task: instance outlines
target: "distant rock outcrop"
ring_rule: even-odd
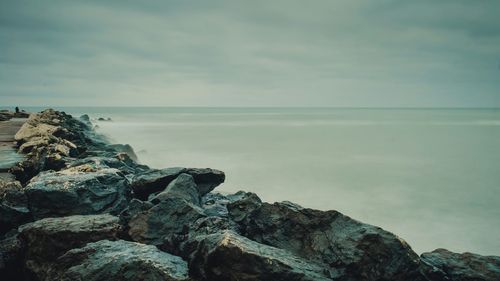
[[[153,169],[138,163],[132,148],[127,145],[111,145],[106,139],[95,132],[88,116],[77,119],[63,112],[47,110],[30,117],[16,135],[19,152],[25,154],[26,158],[11,169],[17,180],[0,182],[0,277],[15,280],[255,280],[422,280],[434,281],[455,280],[500,280],[500,258],[468,254],[459,254],[440,249],[419,257],[404,240],[378,227],[357,221],[336,211],[322,211],[305,208],[290,202],[265,203],[256,194],[241,191],[234,194],[220,194],[212,190],[225,181],[225,173],[209,168],[182,168]]]

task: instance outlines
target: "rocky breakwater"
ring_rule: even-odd
[[[87,116],[77,119],[62,112],[47,110],[31,116],[16,135],[19,152],[26,154],[26,159],[11,169],[18,180],[0,182],[0,276],[6,280],[319,280],[500,280],[500,258],[468,254],[458,254],[441,249],[418,256],[405,241],[381,228],[360,222],[335,211],[321,211],[304,208],[290,202],[263,203],[256,194],[245,192],[225,195],[212,191],[225,180],[224,172],[206,168],[181,168],[153,169],[137,163],[129,146],[111,145],[105,139],[94,132]]]

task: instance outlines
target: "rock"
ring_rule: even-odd
[[[192,176],[188,174],[182,173],[174,180],[167,186],[165,190],[157,194],[151,201],[156,204],[169,198],[173,197],[182,198],[198,206],[200,205],[201,196],[199,193],[198,188]]]
[[[172,196],[164,198],[156,205],[147,210],[134,215],[130,220],[128,224],[129,229],[128,233],[131,238],[135,241],[159,246],[165,243],[165,240],[172,240],[172,236],[186,235],[189,229],[190,224],[200,218],[205,216],[202,208],[180,196],[178,197]]]
[[[119,153],[123,153],[127,154],[130,158],[131,159],[136,162],[138,161],[138,158],[132,147],[128,144],[111,144],[107,146],[113,150],[114,150]]]
[[[157,281],[190,280],[186,262],[179,257],[160,251],[156,247],[122,240],[114,241],[102,240],[97,242],[87,244],[84,248],[70,250],[58,259],[57,264],[57,268],[50,279],[45,280],[73,280],[100,281],[104,280],[111,281],[134,280]]]
[[[117,154],[111,157],[101,156],[92,156],[81,159],[76,159],[68,163],[67,164],[68,168],[74,167],[82,165],[91,165],[94,169],[98,169],[111,168],[117,169],[121,172],[126,175],[138,173],[148,170],[150,168],[144,165],[139,165],[135,162],[129,158],[125,157],[121,154]]]
[[[324,264],[326,269],[330,270],[331,276],[345,280],[426,280],[423,275],[419,258],[404,241],[392,234],[380,228],[359,222],[335,211],[321,211],[303,208],[297,205],[286,202],[270,204],[266,203],[260,203],[252,193],[243,198],[227,205],[230,217],[239,223],[241,232],[245,236],[260,243],[287,250],[308,260]]]
[[[84,114],[79,117],[81,121],[88,123],[90,123],[90,118],[88,114]]]
[[[43,138],[47,138],[50,136],[62,131],[63,128],[56,126],[43,123],[35,123],[33,126],[31,122],[26,122],[16,134],[14,137],[17,142],[23,143],[29,141],[34,138],[38,139]]]
[[[212,234],[203,237],[197,237],[200,239],[197,251],[193,253],[189,265],[191,274],[195,277],[205,280],[290,280],[331,280],[324,275],[322,267],[295,256],[291,253],[287,251],[254,242],[231,231],[224,231],[224,232]]]
[[[31,180],[25,189],[28,199],[30,208],[35,218],[40,218],[52,216],[62,216],[80,214],[96,214],[109,212],[113,214],[117,214],[125,208],[128,200],[130,192],[127,179],[116,169],[111,168],[95,169],[89,165],[81,165],[56,172],[43,172]]]
[[[186,173],[192,175],[199,190],[200,195],[203,196],[225,181],[225,174],[221,171],[208,168],[201,169],[197,168],[188,168],[174,167],[158,170],[151,170],[140,174],[134,177],[131,184],[135,196],[142,200],[146,200],[150,194],[162,191],[165,187],[181,173]]]
[[[105,239],[117,239],[121,226],[119,223],[119,218],[108,214],[101,215],[91,215],[83,216],[79,215],[56,218],[46,218],[19,227],[20,237],[26,245],[27,250],[26,257],[26,268],[43,281],[54,266],[54,261],[68,250],[81,247],[89,242],[93,242]]]
[[[21,241],[17,238],[17,233],[12,234],[14,235],[10,235],[4,239],[0,241],[0,275],[2,278],[2,280],[24,280],[23,267],[23,245]]]
[[[456,253],[443,249],[437,249],[432,252],[422,254],[421,259],[426,263],[441,270],[450,281],[468,281],[472,280],[489,281],[500,280],[500,257],[496,256],[483,256],[471,253]]]
[[[31,212],[28,208],[27,198],[19,182],[15,181],[6,181],[0,180],[0,236],[3,235],[12,229],[32,220]]]

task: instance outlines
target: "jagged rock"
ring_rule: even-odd
[[[18,238],[17,233],[11,235],[0,241],[0,277],[4,280],[14,281],[15,280],[24,280],[23,267],[23,246],[22,242]]]
[[[190,280],[186,262],[179,257],[168,254],[159,250],[153,246],[121,240],[115,241],[102,240],[97,242],[87,244],[84,248],[70,250],[57,260],[57,267],[52,274],[51,278],[45,280],[59,280],[68,281],[72,280],[101,281],[105,280],[110,281],[134,280],[159,281]]]
[[[121,154],[117,154],[112,157],[100,156],[94,156],[88,157],[81,159],[76,159],[71,161],[66,164],[68,168],[74,167],[82,165],[90,165],[95,169],[99,169],[112,168],[120,170],[123,174],[128,175],[132,175],[136,173],[144,171],[150,169],[147,166],[138,164],[126,156],[125,157]]]
[[[231,231],[225,231],[219,233],[211,234],[204,236],[198,236],[199,244],[196,251],[193,253],[189,262],[190,271],[193,276],[205,280],[285,280],[289,281],[294,280],[331,280],[324,275],[324,271],[321,266],[307,261],[298,257],[287,251],[252,241]]]
[[[60,216],[80,214],[95,214],[108,212],[117,214],[125,208],[129,197],[129,189],[128,182],[124,176],[116,169],[108,168],[95,170],[91,165],[81,165],[56,172],[43,172],[31,180],[25,189],[28,199],[30,208],[35,218],[40,218],[52,216]]]
[[[500,257],[496,256],[483,256],[471,253],[456,253],[443,249],[437,249],[432,252],[422,254],[421,257],[424,262],[441,270],[450,281],[489,281],[500,280]]]
[[[213,169],[207,168],[200,169],[196,168],[190,168],[174,167],[158,170],[150,170],[133,177],[131,185],[135,196],[142,200],[146,200],[149,195],[164,190],[166,186],[180,174],[185,173],[190,174],[194,179],[200,194],[202,196],[213,190],[213,189],[225,181],[225,174],[221,171]]]
[[[165,188],[165,190],[159,193],[152,198],[151,201],[156,204],[168,198],[175,197],[182,198],[198,206],[200,205],[201,195],[200,195],[196,184],[192,176],[188,174],[182,173]]]
[[[205,215],[203,209],[199,206],[200,202],[197,188],[192,177],[186,174],[182,174],[168,186],[165,191],[156,196],[152,202],[157,204],[145,211],[138,213],[131,218],[128,224],[129,229],[128,233],[134,241],[156,245],[162,245],[165,239],[169,241],[169,236],[182,235],[187,233],[190,224]]]
[[[119,153],[124,153],[130,157],[130,159],[131,159],[137,162],[138,160],[138,158],[132,147],[128,144],[111,144],[107,146]]]
[[[108,214],[101,215],[79,215],[56,218],[45,218],[19,227],[20,237],[26,245],[26,268],[40,279],[44,280],[54,266],[54,261],[61,255],[70,249],[82,247],[89,242],[93,242],[105,239],[117,239],[121,226],[119,223],[119,218]]]
[[[90,118],[88,114],[84,114],[79,117],[81,121],[88,123],[90,123]]]
[[[238,222],[243,235],[255,241],[287,250],[301,257],[323,263],[330,271],[332,276],[344,280],[425,280],[421,271],[421,265],[418,257],[405,242],[396,236],[380,228],[356,221],[336,211],[321,211],[303,208],[297,205],[286,202],[270,204],[260,202],[253,193],[228,205],[229,215]]]
[[[164,190],[167,185],[172,181],[181,173],[185,171],[185,168],[177,167],[173,167],[160,170],[150,170],[139,174],[133,177],[131,183],[131,187],[136,197],[142,200],[146,200],[149,195]]]
[[[6,181],[0,180],[0,236],[3,235],[12,229],[22,224],[32,220],[31,213],[29,209],[28,210],[27,198],[19,182],[15,181]]]

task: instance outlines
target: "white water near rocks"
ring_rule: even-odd
[[[133,146],[143,164],[158,168],[175,166],[210,167],[226,171],[227,180],[218,190],[228,192],[234,192],[241,189],[257,193],[262,199],[270,202],[288,200],[310,208],[338,210],[356,219],[382,227],[402,237],[419,253],[441,247],[460,252],[466,251],[500,256],[500,110],[489,109],[362,109],[250,108],[65,108],[67,112],[77,115],[87,112],[92,118],[111,117],[113,121],[95,121],[100,131],[119,143],[128,143]]]

